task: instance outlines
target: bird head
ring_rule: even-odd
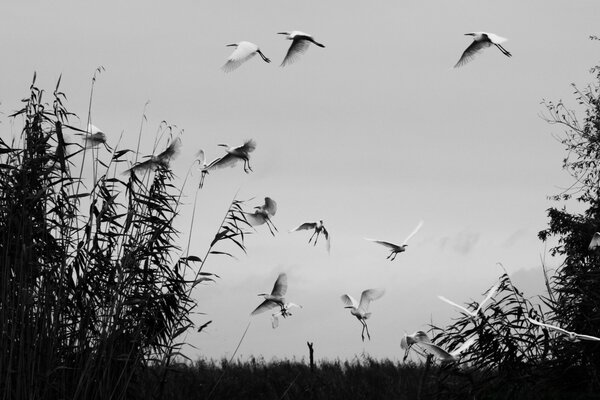
[[[290,38],[290,32],[278,32],[277,34],[283,35],[287,35],[289,40]]]

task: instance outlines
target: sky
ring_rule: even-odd
[[[105,132],[110,143],[134,149],[142,126],[141,154],[151,154],[161,120],[176,127],[185,146],[172,166],[181,183],[201,148],[210,160],[222,154],[219,142],[237,146],[252,137],[258,144],[250,159],[254,172],[245,175],[241,167],[211,172],[198,196],[194,221],[189,227],[199,173],[188,178],[178,225],[183,247],[191,233],[191,254],[204,255],[234,194],[253,207],[268,195],[279,204],[273,221],[280,231],[274,238],[263,225],[246,239],[248,254],[236,253],[237,259],[211,256],[204,267],[222,278],[200,287],[194,292],[200,314],[191,316],[198,325],[213,320],[203,332],[189,331],[184,352],[193,359],[231,357],[249,321],[250,325],[237,357],[298,358],[308,356],[307,341],[313,342],[317,359],[351,359],[362,354],[378,358],[401,359],[400,338],[405,333],[450,323],[459,313],[436,297],[440,294],[462,304],[478,298],[501,277],[500,261],[529,298],[544,293],[542,261],[552,270],[560,262],[551,258],[536,234],[547,226],[546,209],[560,205],[546,199],[572,182],[560,166],[566,152],[555,138],[562,130],[544,121],[542,100],[561,100],[576,108],[571,82],[583,86],[593,79],[588,70],[598,62],[598,43],[587,38],[596,34],[600,4],[596,0],[564,1],[356,1],[352,0],[308,1],[267,0],[258,2],[214,1],[34,1],[4,3],[0,23],[3,61],[0,65],[0,134],[5,140],[20,133],[21,123],[8,118],[27,94],[35,70],[37,86],[51,93],[60,74],[68,109],[81,117],[70,123],[85,128],[92,77],[96,68],[105,67],[97,77],[91,109],[91,121]],[[272,330],[269,313],[249,318],[249,314],[262,300],[256,294],[269,291],[280,272],[289,274],[288,300],[304,306]],[[370,341],[361,342],[359,322],[344,308],[339,296],[346,293],[358,298],[363,289],[383,287],[387,293],[371,305]],[[504,46],[514,56],[510,59],[491,47],[461,69],[452,68],[472,39],[463,33],[484,30],[508,38]],[[267,65],[257,56],[229,74],[220,69],[233,49],[224,45],[241,41],[255,42],[273,62]],[[290,42],[276,32],[293,30],[309,33],[326,48],[311,47],[295,64],[279,67]],[[332,252],[308,244],[309,232],[287,232],[304,221],[323,220],[332,237]],[[363,239],[370,237],[401,243],[421,219],[425,225],[410,241],[407,251],[389,263],[386,249]]]

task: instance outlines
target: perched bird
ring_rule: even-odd
[[[595,232],[592,238],[588,247],[589,250],[591,251],[597,249],[600,245],[600,232]]]
[[[298,31],[294,31],[290,32],[278,32],[278,34],[286,35],[286,39],[291,40],[292,42],[280,66],[282,67],[292,63],[296,61],[300,54],[305,53],[311,43],[312,43],[322,48],[326,47],[324,45],[315,41],[311,35]]]
[[[249,163],[249,154],[255,150],[256,146],[256,142],[252,139],[245,141],[243,145],[235,147],[230,147],[226,144],[219,144],[218,146],[226,147],[227,154],[214,160],[204,168],[202,171],[210,172],[211,170],[228,167],[232,167],[237,164],[240,160],[244,162],[244,171],[247,173],[252,170]]]
[[[540,322],[532,319],[531,318],[527,318],[531,323],[537,325],[541,327],[549,328],[557,331],[565,335],[566,335],[566,339],[572,342],[578,342],[582,340],[593,341],[600,341],[600,338],[592,336],[575,333],[556,326]]]
[[[495,295],[499,288],[500,283],[498,283],[491,288],[490,288],[486,296],[479,304],[475,311],[471,311],[464,307],[442,296],[438,296],[439,299],[449,304],[462,310],[472,318],[477,317],[484,304],[488,301]]]
[[[251,315],[256,315],[265,311],[273,308],[278,306],[282,308],[285,306],[285,299],[284,297],[286,293],[288,284],[287,281],[287,275],[284,273],[280,273],[276,281],[270,294],[264,293],[259,294],[258,296],[263,296],[265,300],[254,310],[251,313]]]
[[[465,33],[465,35],[473,36],[473,41],[466,49],[457,63],[455,64],[454,68],[460,67],[471,61],[482,49],[495,45],[502,53],[508,57],[513,56],[500,44],[508,40],[492,33],[480,32]]]
[[[265,197],[265,202],[263,205],[255,207],[255,211],[252,213],[246,213],[246,218],[249,224],[253,226],[258,226],[266,223],[272,235],[274,236],[274,231],[272,230],[278,231],[272,222],[271,217],[275,216],[277,209],[277,204],[274,200],[269,197]]]
[[[272,314],[272,325],[273,329],[277,328],[279,324],[279,320],[278,317],[281,316],[284,318],[286,318],[292,315],[289,311],[289,309],[294,307],[301,308],[303,306],[290,302],[289,303],[285,303],[278,312]]]
[[[314,237],[314,244],[312,245],[316,246],[318,239],[319,235],[322,233],[326,240],[327,251],[330,252],[331,242],[330,235],[324,226],[322,219],[318,222],[308,222],[304,223],[297,227],[289,231],[292,232],[303,230],[309,230],[314,229],[313,233],[309,239],[308,243],[311,243]]]
[[[391,251],[387,258],[391,261],[393,261],[399,253],[406,251],[407,243],[420,229],[423,225],[423,221],[420,221],[416,227],[408,236],[401,245],[397,245],[389,242],[375,239],[365,238],[365,240],[371,241],[377,243],[386,247],[391,250]]]
[[[236,47],[236,48],[227,60],[227,61],[222,67],[223,72],[230,72],[238,68],[242,64],[252,58],[258,53],[267,64],[272,61],[264,55],[256,44],[246,41],[242,41],[236,44],[230,44],[226,47]]]
[[[467,350],[468,348],[472,346],[475,341],[476,337],[471,337],[456,349],[450,352],[443,349],[437,345],[429,342],[423,341],[414,344],[420,347],[429,352],[438,358],[443,362],[448,362],[457,361],[460,354]]]
[[[405,350],[405,354],[403,360],[407,360],[406,359],[410,350],[413,345],[422,342],[431,343],[431,341],[427,334],[423,331],[417,331],[411,335],[405,333],[400,342],[400,347]]]
[[[342,295],[341,299],[346,308],[350,309],[351,314],[355,316],[361,323],[363,327],[361,334],[362,339],[364,342],[364,333],[366,332],[370,341],[370,336],[367,325],[366,320],[371,317],[371,313],[367,311],[371,301],[381,298],[385,292],[383,289],[367,289],[362,292],[360,303],[359,303],[351,296],[347,294]]]
[[[156,156],[151,156],[145,161],[138,163],[125,172],[136,172],[147,171],[156,169],[159,165],[163,167],[168,167],[170,162],[179,152],[181,145],[181,138],[175,138],[165,150]]]

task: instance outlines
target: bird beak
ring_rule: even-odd
[[[227,45],[225,46],[227,47],[237,47],[237,44],[229,44]]]
[[[219,144],[216,146],[227,147],[229,146],[226,144]]]
[[[286,35],[289,33],[287,32],[279,32],[276,34]]]
[[[476,35],[473,33],[465,33],[464,35],[472,36]]]

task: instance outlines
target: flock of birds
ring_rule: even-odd
[[[256,142],[251,139],[238,146],[217,145],[225,149],[225,154],[207,163],[204,151],[200,150],[196,155],[196,161],[200,167],[201,175],[199,188],[203,187],[207,175],[218,169],[234,166],[241,162],[246,173],[251,173],[250,155],[256,148]],[[410,335],[404,334],[400,343],[401,348],[405,350],[405,359],[412,348],[422,355],[431,354],[443,362],[456,361],[477,339],[473,336],[468,338],[457,348],[449,351],[433,343],[425,331],[418,331]],[[252,316],[271,310],[276,310],[271,316],[272,328],[279,327],[279,317],[286,318],[291,316],[290,308],[302,308],[301,305],[287,301],[285,297],[288,286],[287,274],[281,273],[277,278],[270,293],[258,294],[265,299],[251,312]],[[349,294],[342,294],[341,299],[345,308],[350,310],[350,314],[356,317],[362,326],[361,339],[371,339],[367,321],[371,316],[369,308],[371,302],[382,297],[386,291],[379,288],[371,288],[362,291],[359,302]],[[493,33],[481,32],[472,32],[464,34],[473,37],[473,41],[464,51],[454,68],[464,66],[486,47],[496,46],[507,58],[512,56],[501,44],[507,40]],[[311,35],[299,31],[279,32],[292,42],[280,65],[283,67],[295,62],[301,54],[305,53],[311,44],[324,48],[325,46],[314,39]],[[260,49],[257,45],[246,41],[227,45],[236,48],[221,69],[226,72],[231,72],[258,54],[266,64],[271,61]],[[277,202],[266,196],[264,203],[245,213],[248,223],[253,227],[266,225],[273,236],[278,231],[272,220],[277,211]],[[154,170],[159,165],[167,165],[180,148],[182,140],[174,139],[164,152],[133,165],[126,173]],[[305,222],[289,231],[293,232],[307,230],[312,232],[308,242],[316,245],[321,234],[326,242],[327,252],[331,247],[331,237],[322,220],[311,222]],[[490,301],[499,289],[499,283],[491,288],[475,310],[470,310],[442,296],[437,296],[443,301],[461,310],[467,318],[477,319],[483,315],[485,304]],[[424,221],[420,221],[414,229],[400,245],[388,241],[364,238],[385,247],[391,252],[386,258],[393,262],[399,253],[406,251],[408,242],[422,227]],[[600,338],[568,331],[560,327],[544,323],[528,318],[532,325],[553,330],[574,342],[582,340],[600,341]],[[93,125],[89,125],[84,139],[87,147],[96,147],[101,143],[106,146],[106,135]],[[589,246],[590,251],[600,247],[600,233],[596,233]]]

